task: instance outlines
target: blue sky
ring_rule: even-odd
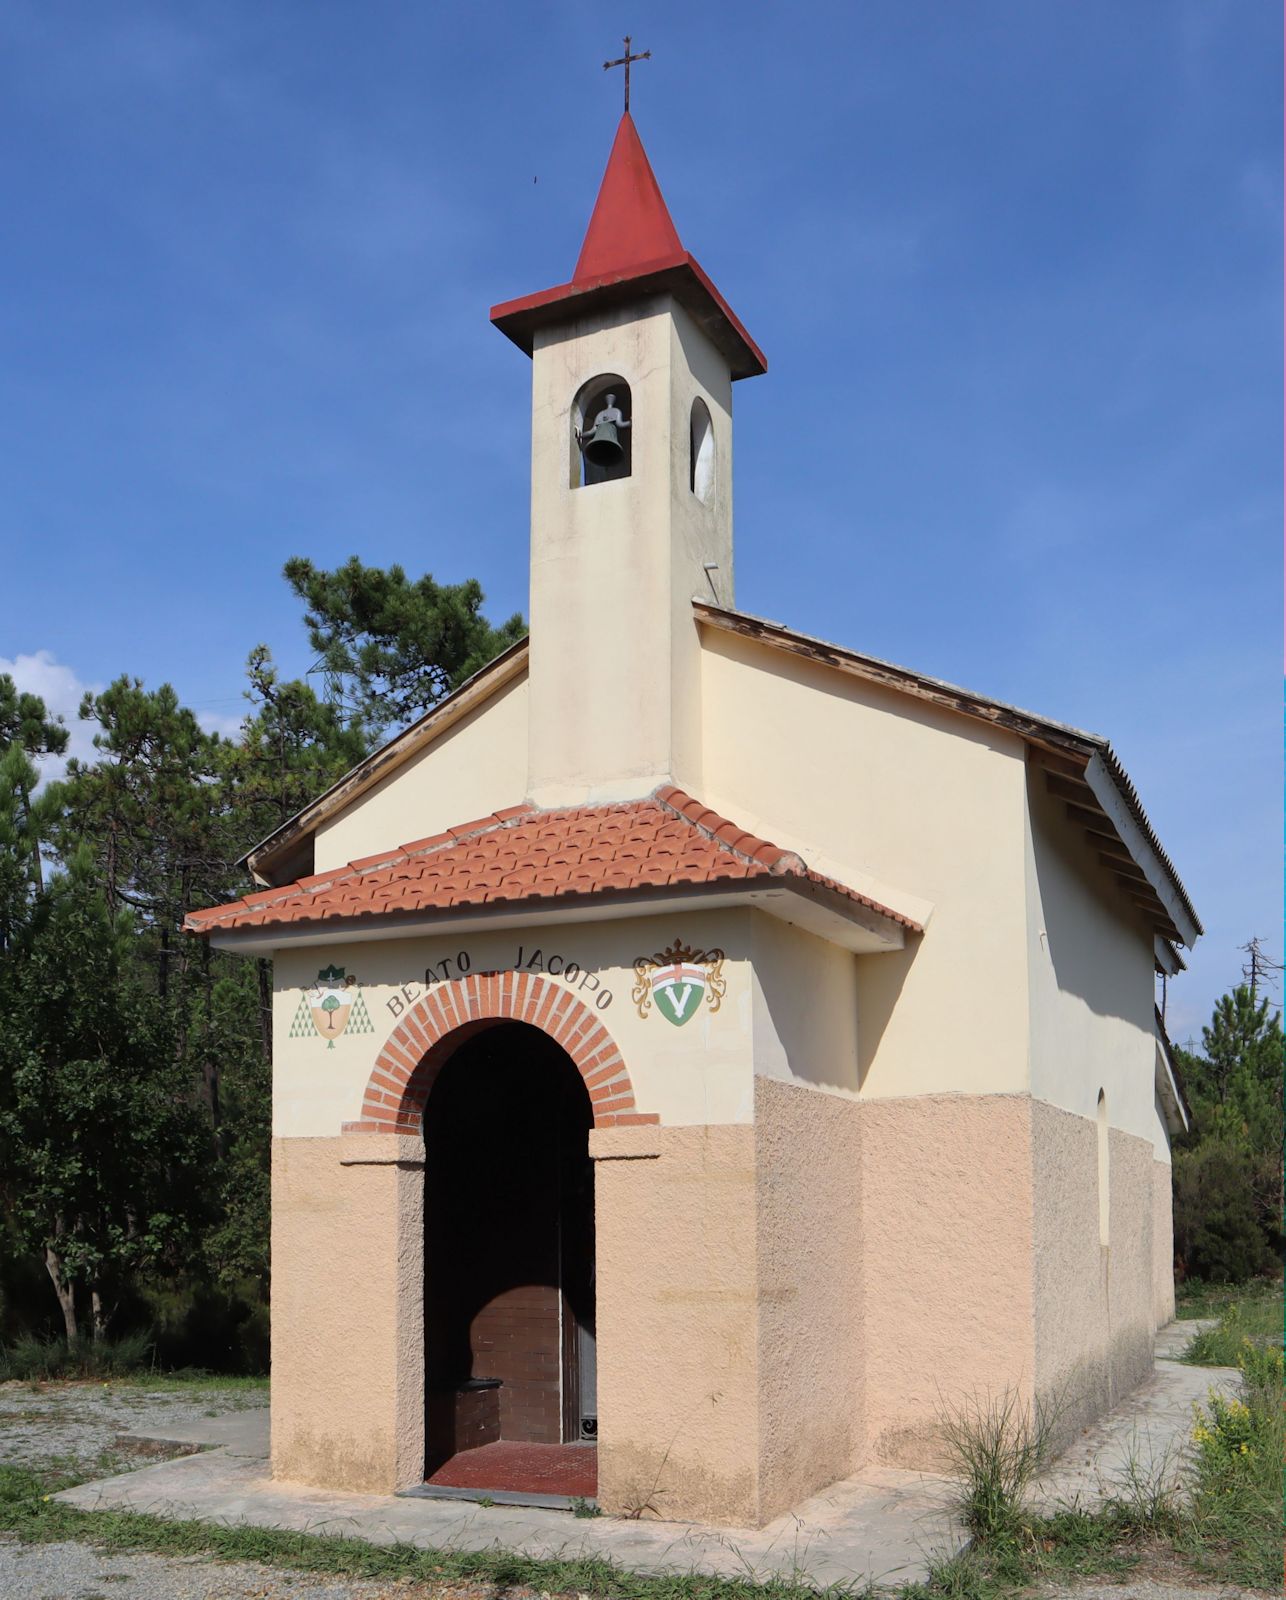
[[[1208,927],[1189,976],[1171,988],[1172,1030],[1183,1039],[1238,972],[1237,945],[1258,932],[1280,953],[1278,702],[1281,484],[1281,14],[1258,0],[858,1],[800,6],[653,1],[628,11],[583,4],[91,3],[9,0],[0,11],[0,167],[6,223],[0,258],[0,544],[4,551],[0,659],[61,706],[123,671],[171,683],[214,727],[236,722],[246,652],[265,640],[290,673],[310,664],[297,607],[278,574],[289,554],[388,563],[483,581],[496,618],[526,607],[528,364],[486,321],[489,304],[569,278],[620,109],[620,74],[600,70],[627,25],[654,59],[635,69],[634,113],[680,232],[769,356],[770,374],[736,389],[737,602],[744,608],[1112,736]]]

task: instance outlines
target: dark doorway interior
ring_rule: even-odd
[[[588,1095],[572,1060],[548,1036],[522,1023],[503,1023],[464,1041],[440,1071],[426,1107],[425,1233],[427,1476],[460,1452],[504,1441],[556,1446],[592,1438],[594,1430],[593,1360],[594,1300],[593,1180],[586,1139],[592,1120]]]

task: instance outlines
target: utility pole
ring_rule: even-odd
[[[1242,969],[1242,975],[1249,983],[1252,1005],[1256,1005],[1261,986],[1271,994],[1278,979],[1283,970],[1283,964],[1272,961],[1263,951],[1261,938],[1255,936],[1239,949],[1246,953],[1248,958]]]

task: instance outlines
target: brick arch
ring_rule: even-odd
[[[599,1016],[566,988],[535,974],[509,971],[476,974],[436,984],[406,1012],[380,1051],[365,1090],[360,1121],[344,1123],[345,1133],[420,1133],[425,1104],[440,1068],[463,1040],[495,1021],[521,1021],[541,1030],[564,1049],[579,1071],[589,1094],[595,1127],[659,1123],[659,1115],[638,1112],[626,1064]]]

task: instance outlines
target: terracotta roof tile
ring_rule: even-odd
[[[800,888],[819,890],[861,905],[915,932],[921,931],[915,922],[808,868],[800,856],[749,833],[677,788],[667,785],[645,800],[541,812],[530,806],[512,807],[417,841],[220,906],[190,913],[185,924],[190,932],[300,924],[460,907],[546,901],[571,896],[645,891],[715,882],[796,879]]]

